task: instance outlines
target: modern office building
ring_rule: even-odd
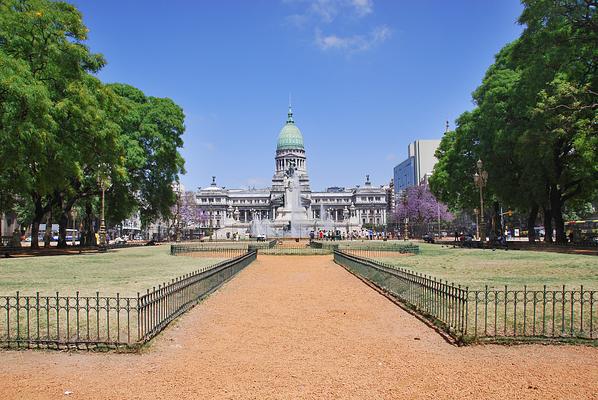
[[[408,158],[394,167],[394,189],[397,194],[409,187],[421,184],[427,182],[427,178],[430,176],[437,161],[435,156],[435,152],[441,141],[435,138],[434,140],[417,140],[408,145]]]

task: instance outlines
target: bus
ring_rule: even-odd
[[[567,221],[565,224],[565,230],[567,237],[571,243],[591,243],[598,244],[598,218],[593,220]]]

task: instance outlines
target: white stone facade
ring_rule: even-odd
[[[299,145],[289,144],[284,137],[287,127],[291,125],[294,142],[301,133],[294,124],[291,110],[289,110],[289,118],[280,135],[275,158],[274,173],[271,187],[262,189],[226,189],[218,186],[214,176],[210,186],[198,189],[196,196],[198,206],[207,213],[209,219],[200,226],[204,228],[215,228],[217,237],[236,232],[242,234],[247,232],[251,222],[255,219],[275,221],[280,213],[276,212],[284,205],[285,190],[284,186],[285,172],[292,166],[299,177],[301,206],[307,211],[307,218],[313,224],[314,230],[318,230],[318,221],[326,220],[339,230],[361,230],[364,224],[379,225],[386,225],[389,212],[391,194],[389,186],[374,186],[367,175],[365,185],[348,188],[333,187],[321,192],[311,191],[307,167],[307,159],[301,136]]]

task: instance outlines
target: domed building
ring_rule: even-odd
[[[375,187],[371,183],[368,175],[362,188],[358,185],[353,188],[331,187],[322,192],[312,192],[307,169],[307,160],[303,134],[293,119],[293,111],[289,105],[286,122],[280,131],[276,142],[275,165],[271,187],[260,189],[228,189],[217,185],[214,177],[210,186],[198,189],[197,196],[198,206],[208,214],[210,218],[201,226],[216,228],[216,237],[223,238],[235,233],[248,235],[253,220],[266,220],[281,228],[287,225],[288,221],[279,221],[282,214],[278,212],[285,204],[285,192],[289,171],[298,178],[301,210],[305,210],[305,217],[302,223],[311,230],[322,228],[322,221],[326,221],[326,228],[347,231],[361,230],[363,224],[385,225],[390,206],[391,192],[388,185]]]
[[[286,123],[281,130],[278,136],[275,159],[275,172],[272,179],[271,196],[273,206],[282,206],[282,194],[284,191],[284,180],[285,172],[292,166],[298,175],[301,188],[302,205],[309,208],[310,189],[303,135],[298,127],[294,122],[292,109],[289,107]]]

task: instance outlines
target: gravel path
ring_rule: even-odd
[[[477,346],[458,348],[448,344],[430,329],[332,262],[330,256],[260,256],[258,260],[200,305],[189,312],[161,335],[144,354],[102,354],[20,351],[0,352],[0,399],[55,399],[60,398],[97,399],[205,399],[212,398],[245,399],[323,399],[342,398],[361,399],[432,398],[436,399],[475,398],[598,399],[598,348],[563,346]]]

